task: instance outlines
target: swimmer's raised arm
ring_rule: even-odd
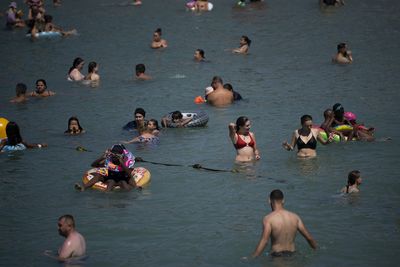
[[[236,131],[237,127],[236,129],[236,124],[234,123],[230,123],[228,126],[229,130],[229,134],[230,138],[231,139],[233,144],[235,144],[237,142]]]

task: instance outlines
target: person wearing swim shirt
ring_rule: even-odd
[[[23,139],[20,133],[20,129],[16,122],[10,121],[6,126],[6,132],[7,138],[1,140],[0,145],[0,152],[12,151],[29,149],[47,147],[47,144],[43,143],[30,144],[23,140]]]
[[[236,120],[236,124],[231,122],[228,127],[229,129],[229,135],[232,142],[237,152],[236,159],[237,162],[248,162],[260,159],[260,154],[256,144],[256,140],[254,134],[255,133],[250,132],[251,124],[250,120],[246,116],[241,116]]]
[[[313,128],[312,117],[309,115],[303,115],[301,118],[301,122],[302,128],[295,130],[293,134],[292,139],[290,144],[286,141],[281,144],[286,150],[291,151],[297,146],[298,150],[297,156],[301,158],[308,158],[315,157],[316,155],[317,140],[324,145],[333,141],[331,135],[326,142],[319,134],[319,129]]]

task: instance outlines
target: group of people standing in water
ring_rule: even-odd
[[[108,171],[104,173],[98,172],[94,178],[85,184],[74,184],[77,190],[83,191],[91,187],[96,183],[101,181],[107,184],[107,191],[111,191],[116,185],[126,190],[138,188],[132,175],[135,161],[135,156],[122,144],[143,143],[155,143],[159,141],[160,128],[157,120],[153,119],[146,120],[146,111],[142,108],[137,108],[134,112],[134,120],[126,124],[123,129],[129,131],[133,130],[138,133],[135,137],[114,145],[91,164],[92,167],[104,167]],[[282,145],[285,150],[292,151],[297,147],[297,156],[301,158],[311,158],[316,156],[317,142],[325,145],[334,141],[334,135],[338,135],[341,141],[348,141],[357,140],[370,141],[374,140],[374,128],[369,128],[357,123],[355,114],[344,111],[342,104],[338,103],[331,108],[324,111],[324,122],[319,126],[314,126],[311,115],[303,115],[300,120],[301,128],[294,131],[290,142],[285,141]],[[295,251],[294,236],[298,230],[306,239],[312,248],[316,248],[317,244],[305,227],[299,216],[283,209],[283,193],[279,190],[273,190],[269,198],[273,212],[263,219],[263,234],[252,256],[256,257],[260,255],[271,237],[272,243],[272,255],[279,256]],[[245,116],[239,116],[236,121],[228,124],[228,135],[236,152],[236,162],[253,162],[261,159],[261,154],[257,145],[256,136],[251,130],[251,120]],[[206,88],[204,97],[208,104],[217,107],[225,107],[242,98],[240,94],[234,91],[231,84],[224,84],[221,77],[216,76],[212,78],[211,86]],[[9,122],[6,127],[7,138],[3,139],[0,144],[0,151],[8,151],[47,147],[46,143],[29,144],[21,136],[19,126],[14,122]],[[76,57],[66,76],[69,81],[88,83],[97,87],[101,78],[98,73],[99,65],[93,61],[89,63],[87,76],[81,73],[85,62],[82,58]],[[86,245],[83,237],[75,231],[74,218],[68,214],[59,218],[60,235],[74,237],[75,241],[70,244],[81,244],[76,246],[80,253],[60,253],[60,257],[64,258],[85,255]],[[54,96],[55,92],[48,90],[45,79],[38,79],[36,83],[36,90],[27,95],[27,86],[19,82],[16,87],[16,97],[11,99],[11,103],[21,103],[28,100],[28,96],[35,97],[45,97]],[[333,62],[341,64],[349,64],[353,62],[352,54],[345,43],[339,43],[337,47],[337,54],[331,58]],[[354,193],[359,191],[359,186],[362,181],[360,171],[354,170],[349,173],[347,185],[340,191],[344,193]],[[165,127],[171,122],[180,127],[184,127],[190,122],[192,118],[183,118],[181,111],[174,111],[170,117],[161,118],[161,125]],[[77,135],[85,133],[77,117],[69,117],[67,128],[64,133],[68,135]],[[162,31],[159,27],[153,33],[153,38],[150,46],[154,49],[164,49],[168,47],[168,42],[162,38]],[[45,16],[39,1],[27,1],[40,4],[33,4],[30,13],[34,22],[33,30]],[[252,42],[248,36],[243,35],[240,40],[240,46],[231,51],[234,53],[247,55]],[[135,77],[139,80],[148,80],[152,77],[145,73],[145,64],[137,64],[135,70]],[[205,52],[201,49],[195,49],[194,60],[198,62],[205,62]],[[335,5],[344,4],[342,0],[331,1],[321,0],[325,5]],[[205,1],[196,1],[195,7],[200,11],[205,8]],[[279,227],[286,228],[291,233],[284,238],[285,230],[279,231]],[[12,10],[17,9],[14,2],[9,5]],[[324,131],[327,137],[323,138],[319,132]],[[141,5],[141,1],[136,0],[134,5]],[[19,22],[17,21],[11,26],[16,27]],[[340,126],[349,126],[344,129],[339,129]],[[240,0],[241,6],[246,1]],[[35,33],[31,29],[32,37]]]

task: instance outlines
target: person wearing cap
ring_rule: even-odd
[[[96,183],[101,181],[107,184],[107,192],[111,191],[115,186],[119,186],[123,189],[128,191],[132,189],[133,187],[137,187],[134,179],[132,175],[133,167],[135,162],[135,158],[132,153],[125,148],[122,144],[116,144],[111,147],[112,148],[107,150],[97,159],[92,163],[92,167],[103,168],[103,167],[108,171],[104,172],[100,171],[92,176],[95,176],[87,183],[82,186],[79,183],[75,184],[75,188],[79,191],[83,191],[88,188],[92,187]]]
[[[9,4],[9,8],[7,12],[6,23],[6,27],[9,29],[11,29],[15,27],[21,27],[25,26],[25,24],[23,20],[17,15],[17,4],[16,2],[12,2]]]
[[[339,43],[337,46],[337,54],[332,58],[332,62],[342,64],[350,64],[354,61],[353,60],[352,54],[350,50],[347,50],[347,46],[346,43]]]
[[[373,141],[375,140],[374,133],[374,128],[372,127],[368,128],[366,127],[362,124],[358,124],[356,120],[357,120],[357,118],[355,114],[351,112],[344,112],[344,117],[351,125],[353,127],[354,135],[357,139],[357,140],[366,141]]]
[[[214,90],[207,96],[207,103],[217,107],[221,107],[229,105],[233,103],[234,99],[233,93],[229,90],[224,88],[222,79],[218,76],[214,76],[212,80],[211,86],[212,86]]]

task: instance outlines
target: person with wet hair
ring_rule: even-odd
[[[252,41],[247,37],[248,36],[243,35],[240,40],[240,47],[232,50],[233,53],[243,54],[247,54]]]
[[[345,43],[339,43],[337,46],[337,54],[332,58],[332,62],[342,64],[350,64],[354,61],[353,60],[352,54],[350,50],[347,50],[347,44]]]
[[[45,97],[54,96],[55,94],[56,93],[47,89],[47,84],[45,80],[43,79],[38,79],[36,82],[36,90],[32,92],[31,92],[30,96],[35,97]]]
[[[306,240],[312,249],[317,249],[317,244],[311,234],[309,233],[301,219],[297,214],[284,209],[284,196],[282,190],[276,189],[270,193],[269,202],[272,212],[263,218],[263,230],[258,244],[251,257],[254,258],[260,256],[268,243],[269,239],[271,239],[271,250],[270,255],[274,257],[289,256],[295,252],[295,239],[298,230]]]
[[[75,225],[75,221],[73,216],[69,214],[66,214],[59,217],[58,222],[58,231],[60,235],[66,238],[62,246],[59,248],[57,256],[54,256],[50,250],[46,250],[44,254],[49,257],[54,258],[60,262],[67,262],[71,260],[83,260],[86,256],[86,242],[84,237],[76,230]]]
[[[18,83],[16,86],[15,90],[16,92],[16,96],[9,101],[12,103],[21,103],[25,102],[30,98],[28,98],[26,93],[27,89],[27,86],[23,83]]]
[[[78,118],[74,116],[73,116],[69,118],[68,122],[68,126],[67,130],[64,133],[68,135],[78,135],[84,133],[85,133],[85,131],[81,126]]]
[[[135,79],[140,80],[149,80],[153,78],[145,73],[146,69],[145,65],[141,63],[142,64],[137,64],[135,68]]]
[[[362,182],[361,173],[361,172],[357,170],[353,170],[348,174],[348,178],[347,185],[340,191],[343,193],[349,194],[350,193],[357,193],[361,190],[358,189]]]
[[[153,40],[151,44],[151,48],[155,49],[164,48],[168,47],[167,41],[166,40],[161,38],[162,32],[161,28],[159,28],[155,30],[153,34]]]
[[[24,150],[26,149],[47,147],[47,144],[43,143],[30,144],[23,140],[23,139],[20,133],[20,129],[16,122],[10,121],[6,126],[6,132],[7,138],[1,140],[0,145],[0,152],[11,151]]]
[[[72,65],[69,70],[67,79],[70,81],[82,81],[85,77],[81,72],[85,63],[83,59],[79,57],[75,58]]]

